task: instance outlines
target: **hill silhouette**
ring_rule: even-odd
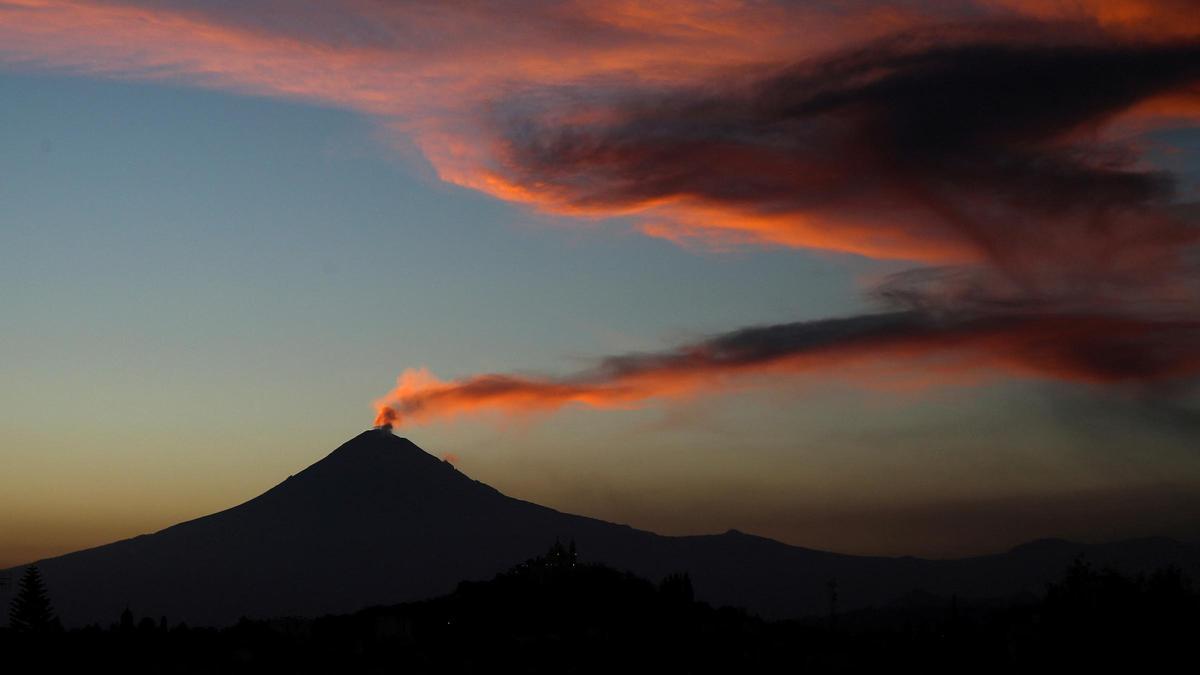
[[[796,547],[733,530],[719,535],[671,537],[571,514],[508,497],[387,431],[369,430],[351,439],[323,459],[252,500],[235,507],[150,534],[38,562],[61,620],[68,626],[110,621],[128,606],[140,615],[165,616],[195,625],[229,625],[241,617],[306,616],[351,612],[367,606],[413,601],[451,592],[461,580],[487,579],[555,540],[576,542],[589,559],[657,581],[674,572],[688,572],[700,599],[719,605],[740,606],[768,618],[819,615],[829,610],[829,580],[836,580],[839,607],[845,610],[888,603],[916,589],[944,596],[990,598],[1040,592],[1077,556],[1114,569],[1135,572],[1174,564],[1190,574],[1200,569],[1200,550],[1168,539],[1147,539],[1095,546],[1045,539],[1002,554],[944,561],[913,558],[851,556]]]
[[[60,627],[0,629],[0,649],[12,662],[38,664],[45,671],[106,670],[131,673],[396,672],[433,673],[594,673],[885,672],[958,673],[1171,671],[1192,657],[1192,637],[1200,626],[1200,595],[1177,567],[1131,576],[1075,562],[1039,595],[1004,603],[969,602],[918,591],[889,606],[809,620],[767,621],[736,608],[716,607],[694,599],[688,574],[673,574],[658,583],[600,564],[580,562],[574,544],[555,543],[545,554],[520,563],[486,581],[461,582],[453,592],[431,599],[312,618],[245,619],[225,628],[198,628],[123,611],[118,622],[63,631]]]

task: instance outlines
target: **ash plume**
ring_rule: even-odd
[[[899,294],[894,280],[885,295],[896,307],[891,311],[848,317],[742,328],[660,351],[614,355],[599,360],[592,368],[562,376],[537,377],[494,373],[441,382],[422,369],[405,371],[392,391],[377,403],[380,423],[419,421],[491,409],[514,413],[552,411],[571,404],[600,408],[632,407],[653,400],[723,390],[737,376],[789,376],[880,364],[897,365],[910,374],[950,381],[961,375],[991,375],[1059,380],[1094,386],[1156,387],[1200,376],[1200,316],[1170,313],[1120,313],[1085,307],[1021,306],[1011,300],[991,300],[948,306],[943,296],[937,306],[925,301],[907,306],[917,291]]]

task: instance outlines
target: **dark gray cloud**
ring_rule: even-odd
[[[1200,85],[1200,42],[1140,43],[1108,38],[1076,26],[1010,25],[1000,28],[906,33],[832,56],[784,67],[772,66],[683,91],[625,91],[600,97],[563,92],[539,100],[539,116],[520,105],[499,106],[497,132],[503,140],[505,171],[516,181],[577,209],[617,210],[674,199],[725,211],[725,218],[795,215],[798,228],[817,222],[831,241],[876,229],[879,240],[904,239],[919,253],[923,244],[935,258],[949,246],[969,250],[1021,283],[1047,286],[1134,281],[1175,265],[1180,249],[1195,243],[1198,230],[1169,208],[1173,192],[1171,176],[1141,167],[1133,147],[1095,135],[1099,124],[1149,98]]]
[[[908,32],[801,63],[729,71],[726,78],[675,89],[632,87],[624,81],[536,90],[496,101],[493,112],[504,176],[550,202],[586,211],[608,213],[682,203],[715,220],[713,228],[761,227],[796,228],[811,238],[898,241],[934,260],[950,249],[973,253],[969,265],[917,269],[888,279],[871,293],[883,306],[881,313],[738,329],[660,351],[609,356],[585,371],[554,377],[484,374],[449,382],[403,383],[379,404],[390,418],[433,416],[490,407],[511,410],[553,409],[570,403],[613,406],[722,386],[727,374],[799,372],[885,358],[937,378],[975,370],[1102,385],[1162,388],[1200,375],[1200,297],[1195,266],[1197,228],[1191,211],[1174,202],[1172,176],[1143,167],[1135,147],[1100,133],[1106,123],[1141,102],[1200,86],[1200,41],[1149,42],[1118,38],[1078,24],[1009,23]]]

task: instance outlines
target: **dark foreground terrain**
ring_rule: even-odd
[[[0,653],[13,672],[71,672],[253,673],[257,672],[570,673],[658,672],[670,673],[821,672],[1152,672],[1172,662],[1191,663],[1200,626],[1200,597],[1180,570],[1171,567],[1148,575],[1130,576],[1077,561],[1039,596],[970,603],[917,591],[892,605],[840,613],[835,582],[829,585],[829,612],[807,620],[765,621],[739,609],[714,607],[695,600],[688,575],[670,575],[657,585],[631,574],[577,560],[573,547],[555,545],[550,551],[483,582],[464,582],[452,593],[434,599],[312,619],[243,620],[227,628],[191,628],[162,617],[138,617],[129,609],[107,626],[95,625],[64,631],[35,598],[14,610],[13,627],[0,630]]]

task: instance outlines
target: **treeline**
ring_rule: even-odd
[[[485,582],[463,582],[452,594],[427,601],[367,609],[350,615],[240,622],[223,630],[172,625],[163,617],[137,617],[128,609],[113,624],[63,631],[54,619],[41,583],[23,584],[10,616],[13,626],[0,632],[0,654],[16,663],[34,663],[51,672],[73,668],[112,668],[120,672],[206,673],[303,672],[486,673],[584,673],[651,672],[687,673],[912,671],[921,672],[1072,672],[1087,669],[1144,671],[1194,659],[1191,647],[1200,627],[1200,596],[1181,572],[1174,568],[1132,577],[1077,561],[1040,597],[1002,603],[974,603],[916,593],[891,606],[840,614],[832,603],[830,615],[806,620],[768,622],[733,608],[714,608],[696,600],[687,574],[671,575],[658,584],[604,566],[579,562],[572,546],[559,546]]]

